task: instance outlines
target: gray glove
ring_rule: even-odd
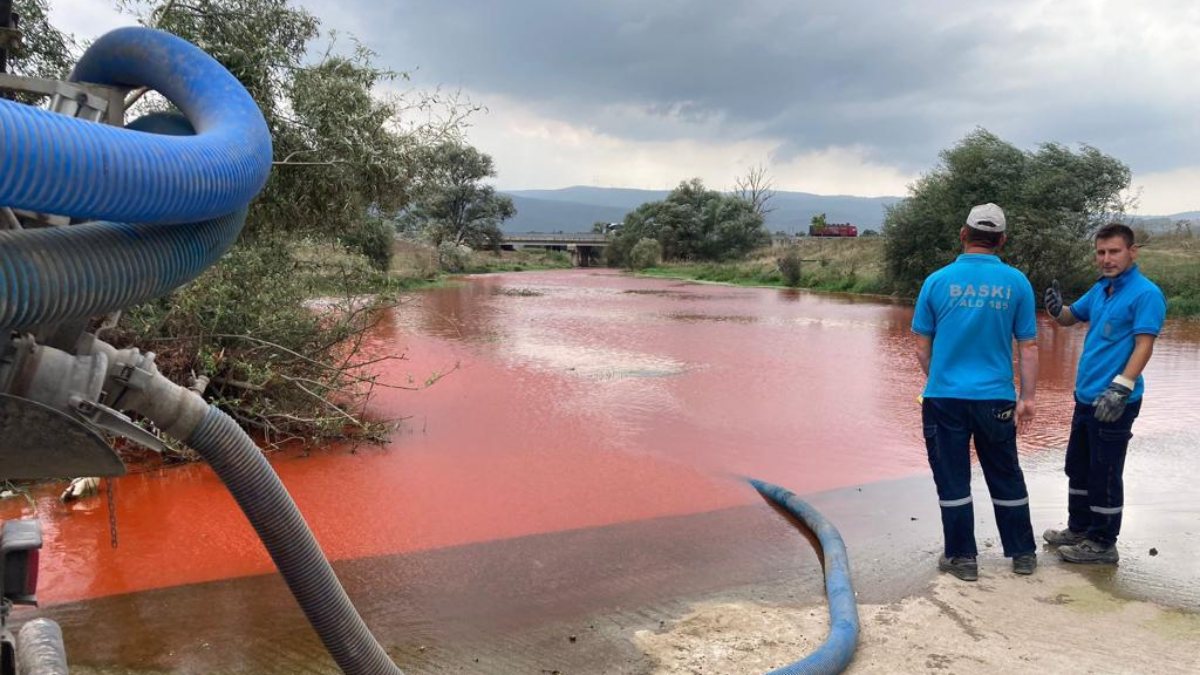
[[[1094,416],[1097,421],[1108,423],[1117,421],[1124,412],[1128,398],[1132,392],[1130,388],[1113,381],[1108,387],[1093,403],[1095,409]]]
[[[1058,318],[1062,311],[1063,307],[1063,300],[1058,280],[1054,279],[1050,287],[1045,290],[1043,299],[1046,310],[1053,318]]]

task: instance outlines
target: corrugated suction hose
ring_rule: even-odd
[[[772,671],[767,675],[831,675],[843,672],[853,659],[859,631],[859,620],[855,596],[851,580],[848,556],[841,536],[835,527],[810,505],[790,491],[778,486],[751,478],[750,484],[761,494],[799,520],[816,535],[821,545],[827,598],[831,620],[830,634],[819,648],[804,659]]]
[[[292,499],[259,449],[233,419],[215,407],[210,407],[208,414],[185,442],[203,456],[226,485],[251,522],[301,607],[328,650],[343,672],[357,674],[401,673],[374,638],[353,606]]]
[[[197,47],[168,33],[144,28],[122,28],[94,41],[72,73],[72,80],[118,86],[147,86],[160,92],[181,110],[187,121],[160,116],[144,118],[124,129],[80,120],[0,99],[0,205],[88,220],[103,219],[119,222],[92,222],[66,227],[0,232],[0,330],[17,330],[100,314],[156,298],[189,281],[214,262],[236,240],[245,220],[246,206],[264,185],[272,164],[271,138],[259,108],[235,77]],[[246,513],[315,630],[342,670],[353,675],[400,674],[354,609],[290,496],[254,442],[225,414],[213,407],[186,439],[212,465]],[[178,420],[154,420],[162,426]]]

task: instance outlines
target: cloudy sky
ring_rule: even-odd
[[[1200,86],[1200,4],[1193,0],[1028,0],[980,1],[788,0],[508,0],[297,0],[323,20],[323,27],[355,35],[378,53],[381,65],[413,73],[413,86],[459,90],[488,111],[473,118],[470,141],[495,158],[501,189],[548,188],[583,185],[661,189],[697,175],[713,188],[726,189],[752,165],[766,165],[778,189],[863,196],[904,195],[909,182],[936,164],[938,153],[976,127],[984,127],[1024,149],[1045,141],[1090,144],[1132,166],[1142,214],[1165,214],[1200,208]],[[85,38],[130,22],[103,0],[52,0],[55,25]]]

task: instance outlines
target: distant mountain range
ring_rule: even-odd
[[[664,200],[669,190],[648,190],[578,186],[551,190],[517,190],[503,192],[513,199],[518,215],[502,224],[505,232],[576,232],[591,231],[594,222],[618,222],[643,203]],[[777,191],[768,204],[773,210],[767,215],[766,224],[769,230],[793,233],[807,230],[812,217],[824,212],[829,223],[852,223],[863,229],[879,229],[883,220],[885,206],[896,203],[901,197],[884,197],[826,196],[807,193]]]
[[[621,222],[626,214],[644,203],[664,200],[670,191],[577,186],[550,190],[514,190],[502,192],[513,199],[518,214],[501,226],[505,232],[589,232],[595,222]],[[861,231],[867,229],[880,230],[887,206],[897,203],[902,197],[882,197],[830,196],[799,192],[776,191],[768,205],[775,210],[767,214],[766,225],[769,230],[791,233],[806,232],[813,217],[824,212],[829,223],[852,223]],[[1191,211],[1165,216],[1138,216],[1133,219],[1153,231],[1170,230],[1178,220],[1200,220],[1200,211]]]
[[[1133,216],[1129,219],[1149,232],[1173,232],[1178,221],[1190,221],[1194,229],[1200,222],[1200,211],[1190,211],[1164,216]]]

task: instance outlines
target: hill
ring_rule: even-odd
[[[631,208],[619,206],[608,206],[560,200],[535,198],[515,193],[506,193],[513,201],[518,213],[515,217],[503,223],[502,229],[506,232],[590,232],[594,222],[620,222]]]
[[[590,231],[595,222],[618,222],[629,212],[646,202],[663,200],[670,192],[666,190],[648,190],[578,186],[551,190],[515,190],[503,192],[514,200],[518,215],[503,224],[506,232],[573,232]],[[885,207],[898,201],[899,197],[824,196],[809,193],[778,191],[768,205],[775,210],[767,215],[766,224],[771,231],[797,232],[806,230],[813,216],[824,212],[829,222],[850,222],[862,229],[879,229],[883,220]]]
[[[503,192],[512,198],[517,209],[517,215],[503,224],[503,231],[510,232],[589,232],[595,222],[620,222],[627,213],[644,203],[664,199],[670,191],[577,186],[559,189],[512,190]],[[864,197],[840,195],[822,195],[800,192],[777,191],[769,204],[774,210],[767,215],[766,224],[769,230],[789,233],[806,232],[813,216],[824,212],[829,223],[848,222],[858,226],[861,231],[866,229],[881,230],[886,207],[900,201],[901,197]],[[1153,232],[1172,232],[1176,222],[1182,220],[1200,220],[1200,212],[1191,211],[1169,215],[1132,216],[1128,219]]]
[[[1182,221],[1186,222],[1194,229],[1200,222],[1200,211],[1191,211],[1173,214],[1168,216],[1132,216],[1125,220],[1132,226],[1138,226],[1152,233],[1161,234],[1168,234],[1176,232],[1176,224]]]

